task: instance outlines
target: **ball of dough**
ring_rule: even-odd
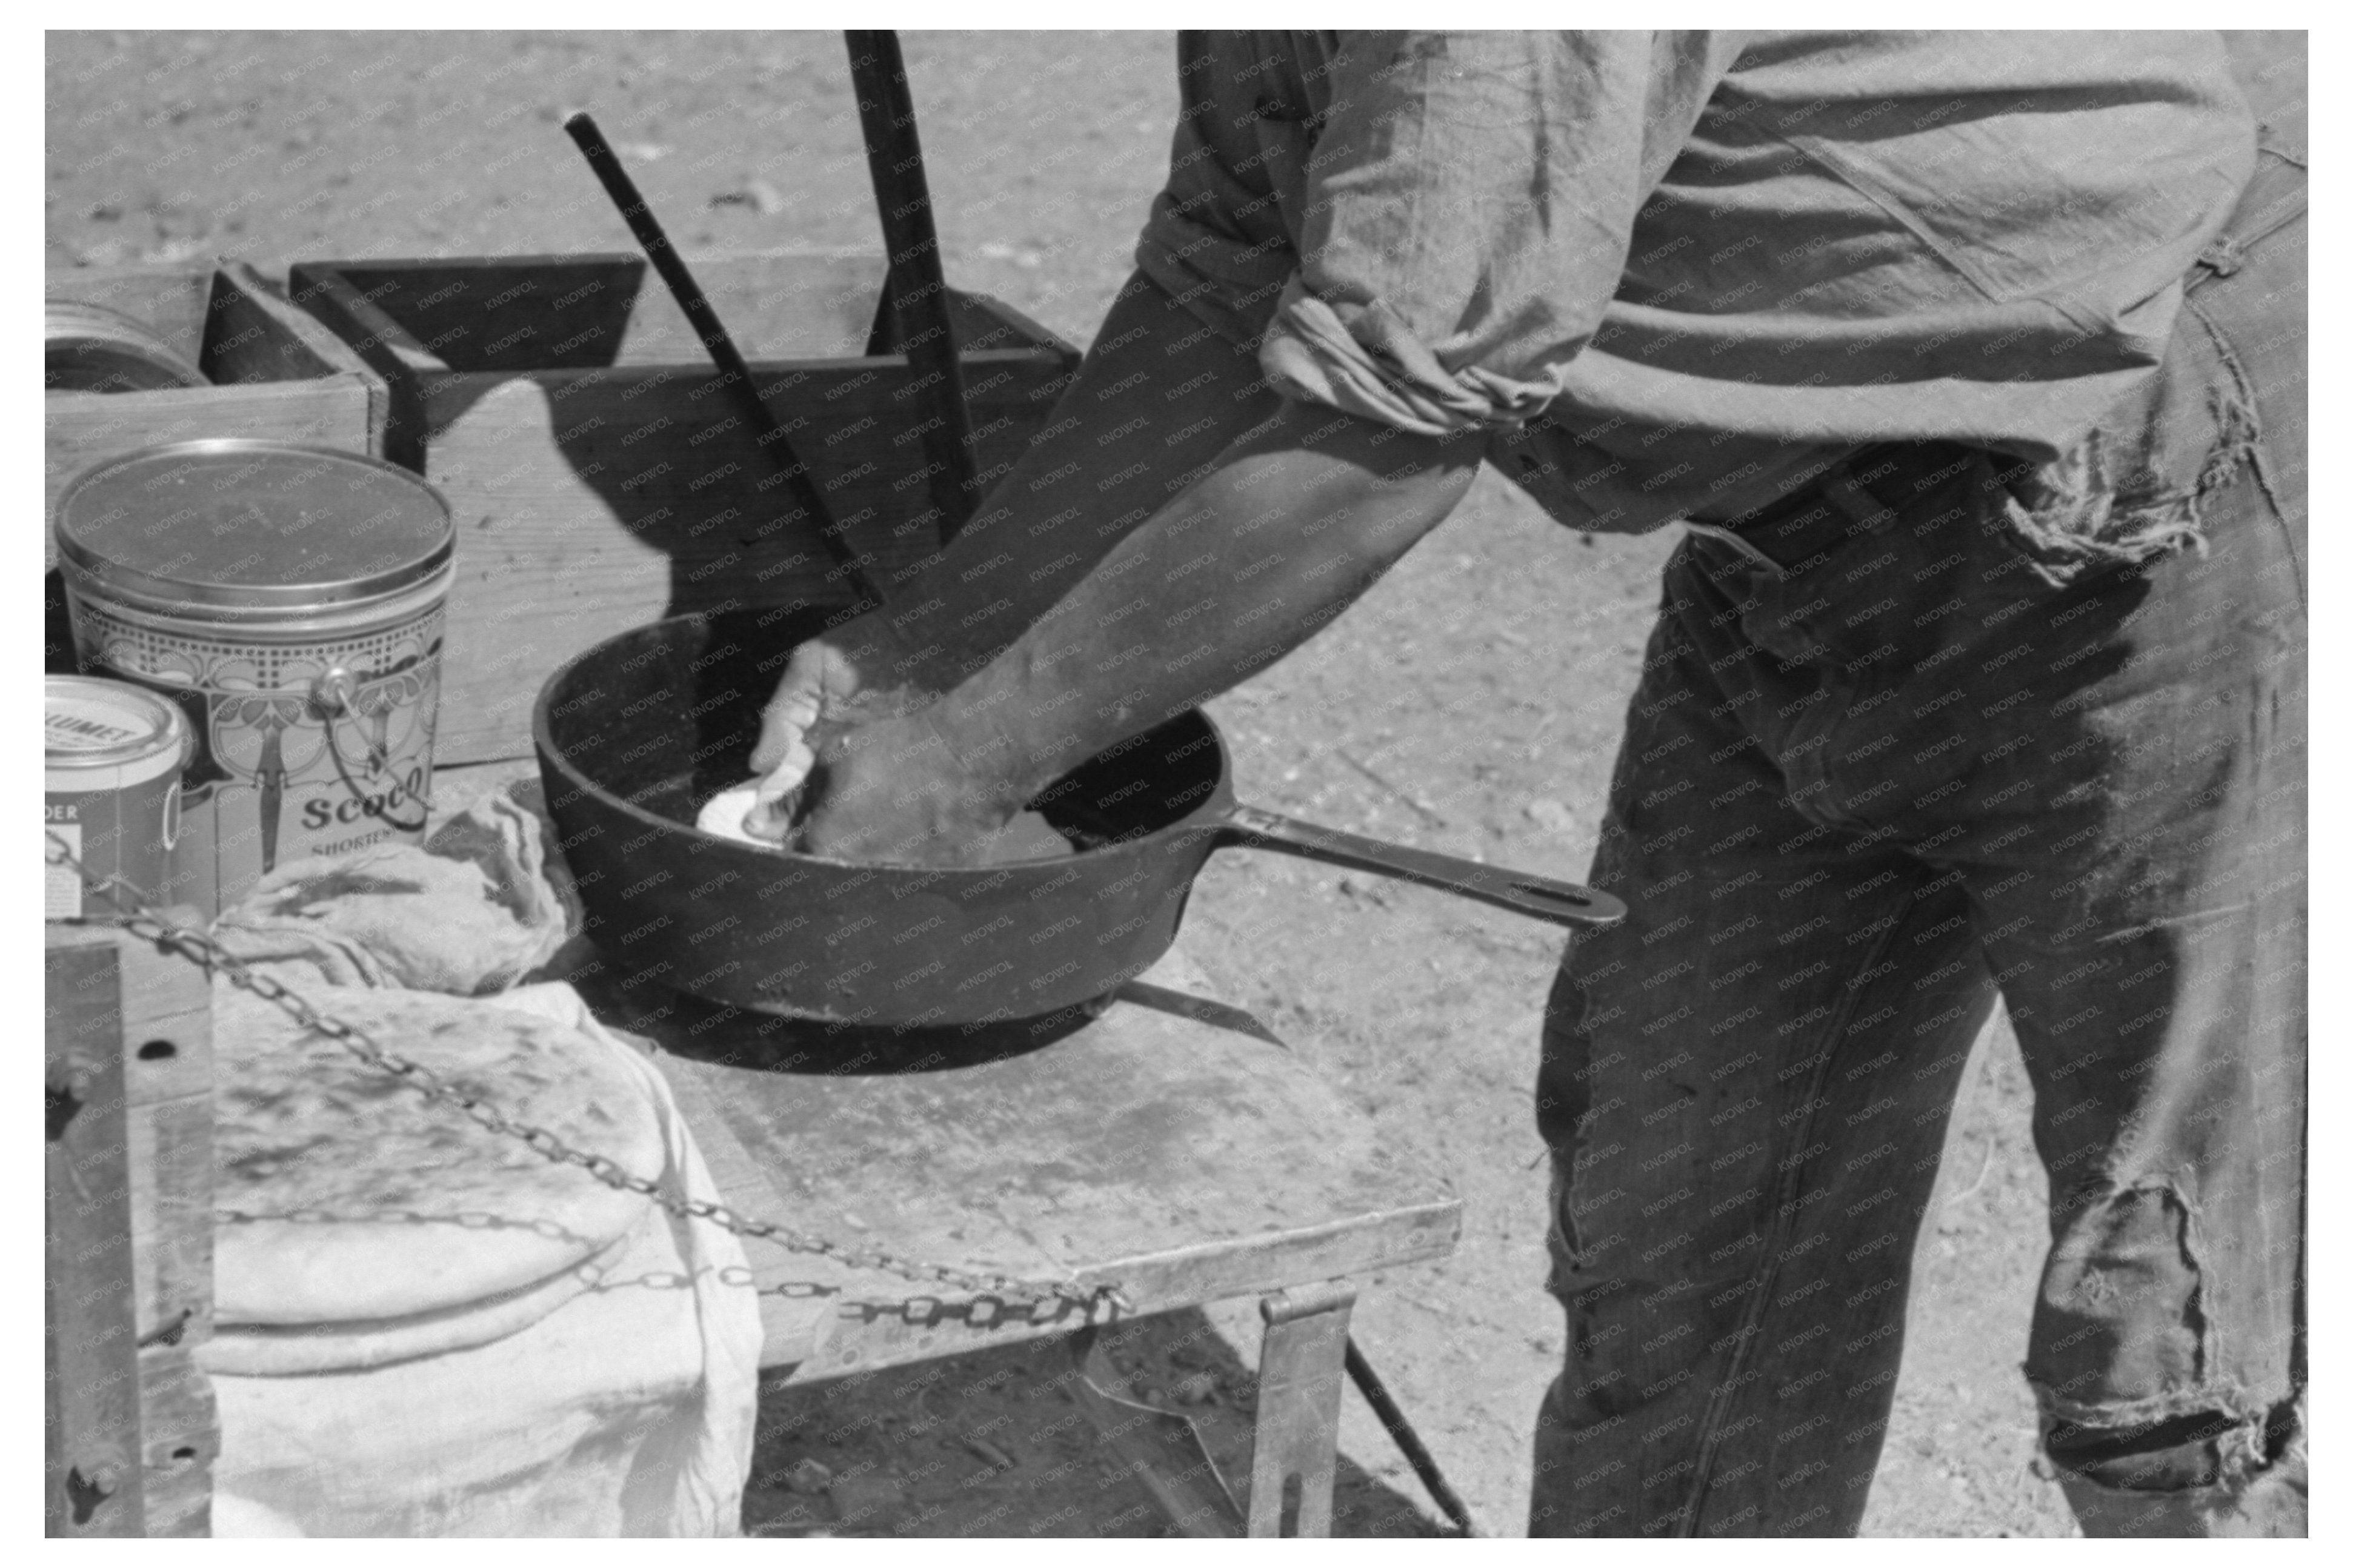
[[[756,802],[758,786],[755,780],[730,788],[714,796],[701,808],[695,826],[702,831],[764,848],[780,848],[776,840],[755,837],[745,828],[744,820]]]

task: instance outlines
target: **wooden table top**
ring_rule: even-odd
[[[580,989],[605,1023],[649,1041],[727,1200],[741,1210],[842,1243],[979,1272],[1117,1287],[1139,1313],[1166,1310],[1444,1256],[1457,1241],[1461,1205],[1442,1183],[1397,1159],[1377,1141],[1372,1123],[1249,1017],[1213,1002],[1182,954],[1173,953],[1097,1016],[902,1035],[785,1023],[667,996],[650,1007],[585,982]],[[956,1293],[751,1240],[745,1249],[764,1289],[797,1280],[840,1288],[839,1297],[764,1296],[765,1363],[813,1378],[977,1349],[1080,1326],[1081,1310],[977,1326],[955,1308]],[[927,1297],[943,1302],[907,1313],[859,1307]]]
[[[1099,1012],[974,1027],[896,1031],[768,1018],[668,993],[630,994],[586,964],[572,980],[602,1021],[652,1046],[725,1200],[744,1212],[846,1244],[979,1272],[1117,1287],[1140,1313],[1163,1311],[1445,1256],[1458,1239],[1461,1205],[1445,1184],[1380,1146],[1373,1123],[1246,1014],[1219,1001],[1179,946]],[[1066,1331],[1085,1321],[1079,1310],[976,1324],[945,1286],[930,1294],[941,1307],[882,1311],[860,1307],[926,1296],[920,1283],[747,1239],[768,1333],[762,1363],[809,1381]],[[839,1289],[837,1296],[775,1294],[791,1280]],[[514,769],[465,769],[473,789]],[[467,795],[436,782],[442,809]]]

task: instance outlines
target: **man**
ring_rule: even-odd
[[[807,848],[850,858],[962,859],[1036,850],[1021,804],[1073,763],[1245,679],[1311,636],[1448,514],[1487,459],[1572,527],[1632,532],[1682,521],[1591,878],[1634,911],[1567,957],[1547,1016],[1537,1104],[1556,1169],[1552,1288],[1568,1312],[1567,1362],[1539,1417],[1533,1532],[1832,1534],[1857,1527],[1893,1394],[1914,1239],[1969,1044],[2001,994],[2031,1074],[2053,1226],[2027,1362],[2048,1454],[2086,1533],[2303,1532],[2303,282],[2300,163],[2263,153],[2214,36],[1558,34],[1188,36],[1179,47],[1185,117],[1128,285],[1049,430],[951,549],[892,591],[892,608],[799,650],[772,703],[756,763]]]

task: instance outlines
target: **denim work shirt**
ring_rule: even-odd
[[[2049,464],[2149,377],[2171,333],[2187,270],[2221,227],[2254,166],[2254,125],[2214,34],[1567,32],[1182,34],[1182,110],[1170,173],[1138,244],[1137,264],[1213,331],[1249,345],[1281,394],[1428,435],[1489,429],[1488,457],[1558,520],[1582,529],[1633,533],[1682,518],[1733,519],[1794,489],[1841,454],[1873,442],[1946,438]]]

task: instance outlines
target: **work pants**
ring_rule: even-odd
[[[2023,1369],[2040,1404],[2042,1444],[2087,1534],[2302,1534],[2304,1527],[2305,812],[2304,270],[2299,169],[2266,151],[2263,173],[2191,290],[2158,378],[2064,462],[2032,471],[1986,453],[1929,443],[1865,449],[1801,496],[1734,529],[1696,531],[1672,556],[1591,879],[1630,906],[1624,923],[1575,940],[1546,1014],[1537,1112],[1555,1161],[1552,1289],[1567,1311],[1566,1366],[1538,1416],[1532,1534],[1852,1534],[1861,1520],[1898,1377],[1913,1250],[1966,1059],[2000,994],[2032,1082],[2034,1145],[2049,1177],[2051,1234]]]

